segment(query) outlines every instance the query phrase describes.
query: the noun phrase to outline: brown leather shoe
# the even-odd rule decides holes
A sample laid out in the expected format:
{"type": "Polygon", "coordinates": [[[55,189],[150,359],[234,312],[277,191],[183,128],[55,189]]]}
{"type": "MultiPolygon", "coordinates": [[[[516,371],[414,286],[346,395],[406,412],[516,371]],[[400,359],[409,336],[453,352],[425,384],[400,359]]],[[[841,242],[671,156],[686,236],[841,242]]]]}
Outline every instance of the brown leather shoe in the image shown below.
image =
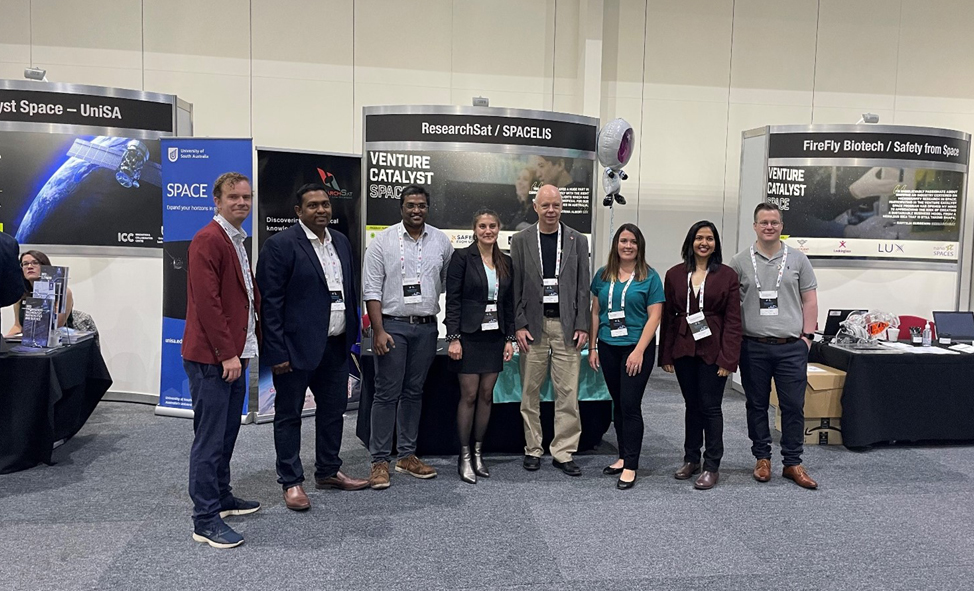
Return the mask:
{"type": "Polygon", "coordinates": [[[769,459],[758,459],[753,472],[754,479],[760,482],[768,482],[771,477],[771,464],[769,459]]]}
{"type": "Polygon", "coordinates": [[[390,479],[388,462],[377,462],[372,464],[369,481],[369,486],[373,489],[378,490],[388,488],[390,485],[390,479]]]}
{"type": "Polygon", "coordinates": [[[311,505],[309,499],[306,494],[301,485],[296,485],[285,490],[283,495],[286,507],[291,510],[298,511],[308,510],[311,505]]]}
{"type": "Polygon", "coordinates": [[[700,464],[696,464],[687,462],[683,464],[683,466],[674,473],[674,478],[680,480],[687,480],[694,474],[700,470],[700,464]]]}
{"type": "Polygon", "coordinates": [[[694,488],[700,490],[708,490],[716,486],[720,475],[715,471],[703,471],[694,483],[694,488]]]}
{"type": "Polygon", "coordinates": [[[782,476],[793,481],[800,486],[807,489],[816,489],[818,485],[808,474],[801,464],[793,466],[787,466],[783,468],[782,476]]]}
{"type": "Polygon", "coordinates": [[[435,477],[437,474],[436,470],[418,458],[414,453],[404,458],[399,459],[395,466],[395,471],[409,474],[420,479],[429,479],[435,477]]]}
{"type": "Polygon", "coordinates": [[[365,479],[352,478],[339,471],[335,475],[327,478],[316,478],[316,483],[315,485],[317,489],[337,489],[345,491],[352,491],[365,489],[370,486],[370,481],[365,479]]]}

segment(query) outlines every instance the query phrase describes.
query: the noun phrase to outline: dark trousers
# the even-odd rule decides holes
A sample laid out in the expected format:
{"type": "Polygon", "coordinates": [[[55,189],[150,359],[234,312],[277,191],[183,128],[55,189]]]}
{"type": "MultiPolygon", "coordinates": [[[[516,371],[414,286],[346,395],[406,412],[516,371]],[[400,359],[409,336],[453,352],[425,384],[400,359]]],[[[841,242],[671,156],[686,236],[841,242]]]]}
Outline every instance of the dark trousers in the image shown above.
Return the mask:
{"type": "Polygon", "coordinates": [[[194,505],[193,519],[196,526],[204,526],[218,520],[222,505],[232,506],[232,496],[230,484],[230,461],[240,426],[247,386],[247,370],[245,365],[240,377],[231,384],[222,379],[223,370],[221,365],[213,365],[184,360],[184,368],[188,378],[194,414],[194,438],[190,454],[189,493],[194,505]]]}
{"type": "Polygon", "coordinates": [[[341,466],[340,451],[343,427],[343,414],[346,409],[348,396],[348,372],[345,334],[328,337],[326,348],[318,367],[313,370],[297,370],[273,376],[273,381],[276,392],[275,402],[274,435],[278,481],[285,489],[301,484],[305,479],[300,454],[302,415],[307,389],[311,390],[316,404],[315,417],[315,478],[327,478],[335,475],[341,466]]]}
{"type": "Polygon", "coordinates": [[[629,376],[626,371],[626,361],[635,348],[635,345],[621,346],[612,345],[599,341],[598,346],[599,360],[607,388],[613,401],[613,417],[619,450],[619,457],[623,459],[625,469],[637,470],[644,432],[644,425],[641,407],[642,398],[652,370],[655,356],[655,341],[651,342],[644,353],[641,371],[635,376],[629,376]]]}
{"type": "Polygon", "coordinates": [[[415,453],[422,406],[423,389],[427,374],[435,356],[438,332],[436,323],[417,324],[385,319],[383,325],[386,332],[392,336],[395,346],[384,355],[374,355],[376,372],[374,397],[371,412],[371,431],[369,447],[373,463],[390,461],[394,433],[395,431],[399,459],[415,453]]]}
{"type": "Polygon", "coordinates": [[[804,404],[807,375],[808,346],[800,339],[792,343],[778,345],[761,343],[748,339],[743,339],[740,368],[746,399],[746,408],[749,438],[752,442],[752,454],[758,459],[771,459],[771,441],[772,443],[768,414],[772,378],[774,378],[782,419],[781,451],[784,466],[800,465],[804,438],[804,404]]]}
{"type": "Polygon", "coordinates": [[[706,443],[705,451],[703,455],[703,470],[714,472],[718,471],[724,449],[722,440],[723,422],[721,403],[727,378],[718,376],[718,366],[714,364],[706,364],[700,357],[682,357],[674,360],[675,371],[685,402],[685,462],[696,464],[701,463],[701,447],[706,443]]]}

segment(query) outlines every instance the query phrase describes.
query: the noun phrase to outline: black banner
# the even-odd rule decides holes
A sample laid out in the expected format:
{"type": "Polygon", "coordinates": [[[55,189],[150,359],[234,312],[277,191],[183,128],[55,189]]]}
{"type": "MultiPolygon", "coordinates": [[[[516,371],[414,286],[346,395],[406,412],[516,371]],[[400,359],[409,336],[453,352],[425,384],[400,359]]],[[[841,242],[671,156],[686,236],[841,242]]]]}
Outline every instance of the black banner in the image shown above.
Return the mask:
{"type": "Polygon", "coordinates": [[[921,161],[967,165],[969,156],[969,142],[958,138],[937,136],[867,132],[841,132],[835,133],[823,132],[775,133],[770,134],[768,159],[772,159],[845,158],[921,161]]]}
{"type": "Polygon", "coordinates": [[[289,227],[298,221],[294,208],[296,204],[294,196],[297,189],[307,183],[320,183],[326,187],[332,207],[331,227],[345,234],[350,240],[358,261],[361,261],[361,236],[362,228],[360,211],[361,181],[361,157],[263,150],[258,150],[257,161],[257,193],[258,213],[257,234],[259,247],[273,234],[289,227]]]}
{"type": "Polygon", "coordinates": [[[594,150],[598,129],[596,125],[551,120],[511,117],[458,114],[374,114],[366,116],[366,142],[425,142],[448,143],[453,142],[557,148],[584,151],[594,150]]]}
{"type": "Polygon", "coordinates": [[[162,238],[162,196],[159,140],[101,136],[87,136],[25,132],[0,132],[0,229],[15,236],[22,244],[55,244],[59,245],[160,247],[162,238]]]}
{"type": "Polygon", "coordinates": [[[0,121],[40,124],[61,124],[144,130],[173,133],[173,104],[135,99],[93,95],[14,89],[0,89],[0,121]]]}

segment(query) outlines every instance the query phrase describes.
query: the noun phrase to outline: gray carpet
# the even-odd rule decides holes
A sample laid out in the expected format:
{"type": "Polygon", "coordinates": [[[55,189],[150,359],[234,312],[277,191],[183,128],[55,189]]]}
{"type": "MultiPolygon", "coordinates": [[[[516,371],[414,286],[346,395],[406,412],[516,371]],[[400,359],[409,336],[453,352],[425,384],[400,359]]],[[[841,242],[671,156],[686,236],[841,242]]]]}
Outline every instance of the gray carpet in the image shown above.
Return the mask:
{"type": "MultiPolygon", "coordinates": [[[[441,474],[429,482],[394,474],[390,490],[347,493],[308,490],[314,507],[302,515],[285,510],[274,474],[271,424],[242,426],[233,464],[235,493],[265,504],[256,515],[228,519],[247,539],[241,548],[221,552],[193,542],[186,480],[191,421],[153,416],[151,406],[102,402],[80,434],[54,452],[57,464],[0,477],[0,588],[5,590],[84,589],[429,589],[433,588],[614,589],[974,589],[974,456],[970,447],[896,447],[855,454],[840,447],[806,446],[805,462],[821,489],[807,492],[780,477],[780,457],[776,451],[774,479],[766,485],[753,482],[742,395],[728,390],[724,403],[726,452],[717,489],[701,492],[671,477],[682,456],[682,400],[672,376],[655,374],[643,405],[647,424],[639,483],[631,491],[618,491],[600,469],[616,456],[612,430],[598,451],[577,456],[584,476],[572,479],[553,469],[547,456],[540,472],[524,472],[518,456],[489,457],[493,477],[472,487],[457,480],[453,457],[428,458],[441,474]]],[[[356,476],[367,476],[368,454],[353,436],[354,413],[345,419],[344,470],[356,476]]],[[[313,422],[304,421],[305,465],[310,470],[313,422]]]]}

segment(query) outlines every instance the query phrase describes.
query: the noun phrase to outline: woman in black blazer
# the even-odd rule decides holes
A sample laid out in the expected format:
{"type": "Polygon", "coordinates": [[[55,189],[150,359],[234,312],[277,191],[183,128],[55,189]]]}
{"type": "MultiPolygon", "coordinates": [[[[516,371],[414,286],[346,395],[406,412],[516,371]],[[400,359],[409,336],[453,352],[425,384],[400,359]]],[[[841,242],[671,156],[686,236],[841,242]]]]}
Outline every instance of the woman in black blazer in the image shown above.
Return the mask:
{"type": "Polygon", "coordinates": [[[445,319],[451,370],[458,372],[461,394],[457,412],[457,422],[460,445],[458,471],[463,481],[476,484],[476,476],[489,477],[489,472],[482,460],[481,445],[488,425],[495,384],[504,362],[512,358],[514,335],[513,270],[511,258],[500,251],[497,241],[501,226],[498,215],[490,210],[480,210],[473,219],[474,243],[467,248],[455,251],[449,265],[446,286],[446,308],[445,319]],[[472,430],[474,436],[473,455],[470,446],[472,430]]]}

